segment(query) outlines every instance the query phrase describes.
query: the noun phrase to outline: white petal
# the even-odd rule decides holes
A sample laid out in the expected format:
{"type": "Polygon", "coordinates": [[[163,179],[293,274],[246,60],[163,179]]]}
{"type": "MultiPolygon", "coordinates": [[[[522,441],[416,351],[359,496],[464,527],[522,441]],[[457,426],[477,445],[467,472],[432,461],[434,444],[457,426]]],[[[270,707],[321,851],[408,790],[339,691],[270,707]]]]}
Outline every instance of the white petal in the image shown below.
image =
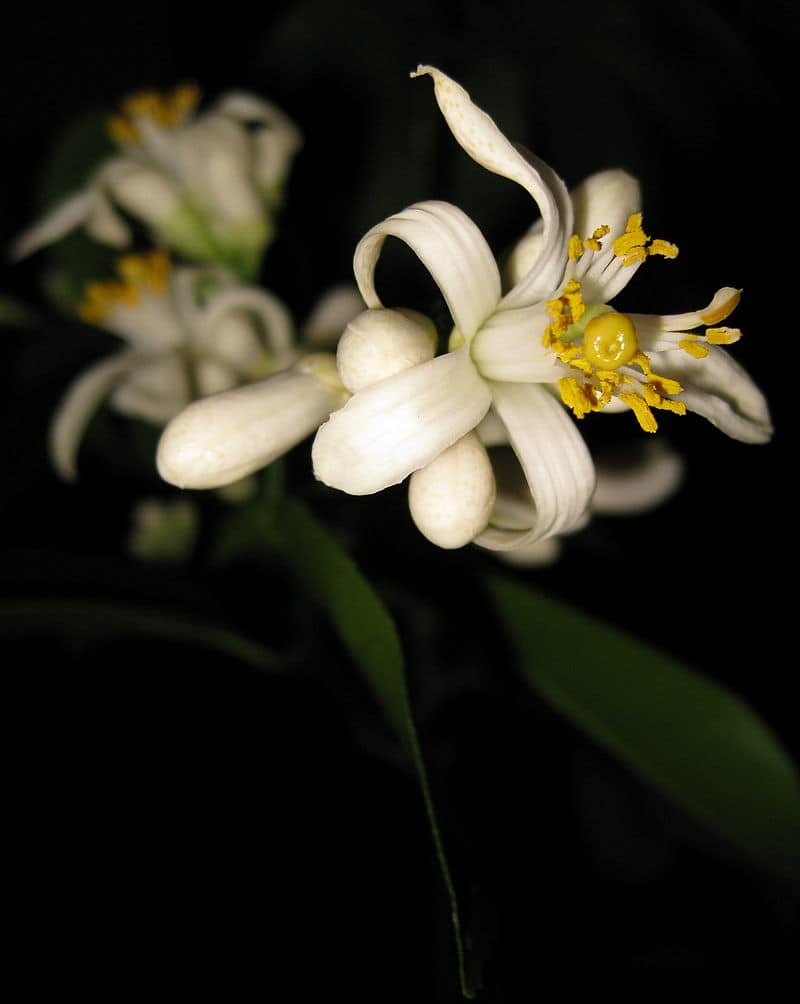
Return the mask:
{"type": "Polygon", "coordinates": [[[295,150],[302,144],[302,138],[299,132],[289,118],[275,105],[257,96],[244,92],[228,92],[220,97],[211,110],[212,113],[225,115],[245,123],[267,126],[291,136],[295,150]]]}
{"type": "Polygon", "coordinates": [[[40,220],[25,231],[13,242],[11,249],[11,255],[14,260],[20,260],[41,248],[58,240],[85,222],[91,212],[95,198],[95,193],[92,187],[69,196],[59,203],[40,220]]]}
{"type": "Polygon", "coordinates": [[[244,312],[256,319],[262,326],[266,346],[273,357],[277,368],[282,368],[291,363],[296,355],[294,348],[294,324],[288,308],[276,297],[265,290],[249,287],[236,287],[222,291],[213,298],[200,318],[200,339],[212,345],[217,327],[231,314],[244,312]]]}
{"type": "Polygon", "coordinates": [[[481,375],[488,380],[517,382],[554,383],[569,372],[569,368],[558,359],[553,352],[543,346],[542,339],[550,318],[543,305],[499,311],[492,316],[476,335],[470,347],[473,360],[481,375]]]}
{"type": "Polygon", "coordinates": [[[490,447],[508,444],[508,433],[506,428],[492,407],[484,417],[476,429],[476,432],[484,446],[490,447]]]}
{"type": "Polygon", "coordinates": [[[195,401],[171,421],[162,435],[157,452],[157,467],[163,479],[182,488],[202,489],[219,487],[235,481],[270,463],[312,433],[340,402],[341,398],[324,383],[313,376],[293,369],[260,381],[195,401]]]}
{"type": "Polygon", "coordinates": [[[323,295],[313,308],[303,327],[302,336],[307,344],[317,347],[331,346],[335,345],[348,323],[364,310],[366,306],[356,286],[348,283],[333,287],[323,295]]]}
{"type": "Polygon", "coordinates": [[[489,549],[502,550],[519,546],[557,534],[568,532],[584,519],[594,488],[594,469],[588,450],[572,419],[561,405],[544,387],[533,384],[495,383],[492,388],[494,406],[508,430],[510,443],[522,466],[535,507],[535,517],[529,530],[510,530],[489,526],[475,541],[489,549]]]}
{"type": "Polygon", "coordinates": [[[106,177],[105,186],[118,204],[132,216],[155,228],[163,226],[179,209],[183,196],[177,184],[161,169],[128,162],[125,170],[119,170],[106,177]]]}
{"type": "Polygon", "coordinates": [[[124,380],[114,389],[110,401],[113,408],[123,414],[142,419],[157,425],[163,425],[181,410],[191,399],[190,387],[186,365],[182,357],[169,351],[154,358],[140,358],[124,380]]]}
{"type": "Polygon", "coordinates": [[[620,462],[604,461],[599,457],[595,458],[597,482],[592,501],[592,511],[601,514],[626,515],[644,512],[664,502],[676,492],[683,479],[685,465],[681,456],[660,442],[646,442],[640,455],[633,462],[629,460],[620,462]]]}
{"type": "Polygon", "coordinates": [[[773,430],[766,399],[744,368],[724,349],[711,345],[708,356],[697,360],[681,350],[653,353],[650,358],[655,373],[678,380],[685,390],[676,399],[683,401],[688,409],[701,415],[727,435],[742,442],[763,443],[770,440],[773,430]]]}
{"type": "Polygon", "coordinates": [[[402,371],[431,360],[435,355],[437,338],[435,326],[425,316],[414,311],[377,308],[363,312],[348,324],[337,346],[337,366],[342,384],[353,393],[402,371]]]}
{"type": "Polygon", "coordinates": [[[414,471],[432,462],[437,456],[478,424],[490,406],[491,396],[487,385],[478,375],[468,355],[468,346],[434,359],[361,390],[318,431],[312,451],[315,476],[326,484],[354,495],[370,494],[402,481],[414,471]]]}
{"type": "MultiPolygon", "coordinates": [[[[251,316],[244,312],[229,312],[215,327],[212,335],[205,347],[206,361],[221,365],[228,371],[231,382],[229,386],[250,380],[263,378],[285,366],[275,366],[261,339],[258,326],[251,316]]],[[[226,388],[219,386],[203,393],[212,393],[226,388]]]]}
{"type": "Polygon", "coordinates": [[[444,451],[430,464],[412,474],[409,483],[409,506],[412,517],[419,530],[436,545],[445,548],[456,548],[464,546],[486,527],[493,508],[496,493],[494,475],[486,450],[475,433],[470,432],[444,451]]]}
{"type": "MultiPolygon", "coordinates": [[[[528,191],[538,206],[544,223],[542,254],[539,264],[544,273],[550,266],[553,258],[562,254],[564,241],[557,189],[562,183],[554,183],[555,176],[549,168],[540,162],[532,163],[528,152],[523,153],[506,138],[491,117],[474,104],[466,90],[435,67],[420,64],[412,76],[428,74],[433,78],[437,102],[456,140],[474,160],[486,169],[516,182],[528,191]]],[[[509,294],[508,306],[520,306],[532,302],[535,297],[552,288],[555,283],[548,278],[545,282],[545,289],[539,289],[537,295],[535,277],[538,269],[509,294]]]]}
{"type": "Polygon", "coordinates": [[[211,111],[228,116],[244,123],[258,126],[252,136],[255,181],[264,189],[272,189],[282,184],[285,179],[291,160],[302,144],[302,137],[290,119],[274,105],[256,96],[243,92],[231,92],[221,97],[211,111]]]}
{"type": "Polygon", "coordinates": [[[509,550],[498,551],[497,555],[509,564],[520,567],[546,567],[556,563],[561,553],[562,547],[560,537],[553,536],[548,538],[531,542],[509,550]]]}
{"type": "Polygon", "coordinates": [[[493,255],[477,227],[460,209],[448,203],[436,201],[428,201],[415,204],[385,220],[366,233],[357,246],[354,257],[355,276],[363,299],[369,308],[382,306],[374,285],[374,272],[381,248],[387,236],[394,236],[404,241],[425,265],[442,293],[457,327],[468,341],[497,306],[501,291],[500,278],[493,255]]]}
{"type": "Polygon", "coordinates": [[[131,230],[120,214],[115,209],[111,201],[103,191],[98,190],[85,224],[86,231],[94,240],[115,248],[124,248],[130,245],[132,238],[131,230]]]}
{"type": "Polygon", "coordinates": [[[70,386],[59,404],[49,430],[49,448],[52,460],[57,471],[65,480],[73,480],[77,477],[76,457],[80,441],[93,414],[103,399],[137,362],[138,356],[131,352],[124,352],[110,358],[104,359],[87,368],[70,386]]]}

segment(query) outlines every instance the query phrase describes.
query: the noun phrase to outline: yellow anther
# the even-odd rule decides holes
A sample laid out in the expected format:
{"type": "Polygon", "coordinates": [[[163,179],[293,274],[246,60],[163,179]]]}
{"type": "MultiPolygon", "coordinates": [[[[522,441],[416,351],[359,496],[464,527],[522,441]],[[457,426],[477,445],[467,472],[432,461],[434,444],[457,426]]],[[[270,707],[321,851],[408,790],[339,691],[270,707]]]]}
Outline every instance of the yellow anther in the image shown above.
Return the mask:
{"type": "Polygon", "coordinates": [[[737,328],[719,327],[708,328],[705,333],[705,337],[710,344],[719,345],[728,345],[737,342],[741,337],[741,330],[737,328]]]}
{"type": "Polygon", "coordinates": [[[98,323],[106,319],[115,307],[121,305],[131,307],[137,305],[144,289],[161,296],[166,290],[172,264],[164,251],[157,250],[145,255],[124,255],[116,262],[116,270],[120,278],[106,281],[92,281],[85,287],[84,298],[78,308],[78,316],[90,323],[98,323]]]}
{"type": "Polygon", "coordinates": [[[679,252],[677,245],[661,239],[653,239],[647,248],[648,255],[660,255],[669,259],[675,259],[679,252]]]}
{"type": "Polygon", "coordinates": [[[667,395],[676,395],[682,392],[683,387],[677,380],[654,374],[648,378],[648,384],[656,388],[659,393],[667,395]]]}
{"type": "Polygon", "coordinates": [[[696,359],[701,359],[707,357],[710,352],[707,346],[700,342],[689,338],[685,338],[678,342],[679,348],[696,359]]]}
{"type": "Polygon", "coordinates": [[[192,112],[198,103],[200,95],[198,88],[193,84],[183,84],[178,86],[171,92],[162,95],[155,91],[143,91],[132,94],[125,98],[121,104],[121,113],[114,116],[109,120],[108,127],[112,138],[122,143],[138,143],[142,139],[136,120],[147,119],[161,127],[173,128],[182,124],[192,112]]]}
{"type": "Polygon", "coordinates": [[[596,400],[589,386],[573,378],[560,378],[559,383],[559,389],[562,401],[565,405],[571,409],[577,418],[582,418],[596,407],[596,400]]]}
{"type": "Polygon", "coordinates": [[[583,244],[586,249],[596,252],[602,251],[602,244],[601,239],[610,232],[610,227],[606,225],[598,226],[593,232],[592,235],[584,240],[583,244]]]}
{"type": "Polygon", "coordinates": [[[674,401],[664,398],[661,402],[658,407],[663,410],[669,411],[682,416],[686,414],[686,406],[684,402],[680,401],[674,401]]]}
{"type": "Polygon", "coordinates": [[[580,238],[577,234],[573,234],[569,240],[568,251],[568,256],[571,261],[579,261],[583,254],[583,244],[580,238]]]}
{"type": "Polygon", "coordinates": [[[627,315],[618,313],[604,313],[589,321],[584,331],[583,344],[584,355],[595,366],[609,370],[614,370],[630,362],[640,350],[634,324],[627,315]]]}
{"type": "Polygon", "coordinates": [[[715,325],[729,316],[739,303],[741,296],[741,290],[729,287],[725,287],[717,291],[711,302],[705,309],[697,312],[702,323],[708,326],[715,325]]]}
{"type": "Polygon", "coordinates": [[[634,391],[626,391],[619,395],[619,399],[628,405],[633,412],[640,426],[644,431],[652,433],[656,432],[658,427],[657,422],[649,406],[641,396],[634,391]]]}

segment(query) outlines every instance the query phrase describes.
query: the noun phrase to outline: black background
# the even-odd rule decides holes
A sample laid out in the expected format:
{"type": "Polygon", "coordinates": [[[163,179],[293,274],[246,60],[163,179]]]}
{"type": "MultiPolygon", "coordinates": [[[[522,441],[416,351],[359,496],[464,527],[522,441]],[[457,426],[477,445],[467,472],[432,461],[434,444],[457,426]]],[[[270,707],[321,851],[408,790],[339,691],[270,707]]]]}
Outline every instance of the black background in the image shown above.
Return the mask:
{"type": "MultiPolygon", "coordinates": [[[[238,86],[278,102],[306,135],[262,280],[302,317],[330,283],[349,279],[352,250],[366,228],[414,200],[442,197],[463,206],[500,250],[531,222],[526,193],[472,165],[446,131],[426,80],[407,79],[418,62],[433,62],[464,84],[509,136],[527,143],[572,185],[594,170],[622,165],[641,179],[649,231],[680,244],[680,258],[643,268],[626,294],[629,309],[671,313],[699,306],[721,285],[745,288],[736,316],[746,336],[733,350],[769,397],[777,434],[767,447],[733,443],[694,416],[664,422],[664,436],[687,457],[685,489],[666,507],[642,518],[598,520],[568,543],[559,565],[519,576],[659,646],[742,694],[795,755],[794,472],[796,166],[791,151],[797,24],[789,3],[721,3],[423,4],[300,3],[196,9],[142,3],[109,8],[105,13],[21,11],[4,36],[2,232],[7,240],[36,214],[42,166],[64,126],[89,109],[110,109],[128,91],[195,79],[209,97],[238,86]]],[[[398,768],[377,718],[336,641],[317,624],[312,656],[299,672],[276,681],[187,645],[60,645],[44,632],[7,646],[1,701],[5,823],[1,846],[11,1001],[171,998],[456,1000],[448,918],[414,779],[398,768]]],[[[743,989],[770,997],[790,970],[796,906],[787,895],[694,831],[687,821],[522,691],[477,583],[492,558],[479,552],[439,553],[412,530],[401,488],[362,500],[333,498],[310,483],[305,444],[288,459],[289,484],[339,529],[406,629],[415,700],[467,921],[487,964],[483,1000],[570,1001],[612,992],[620,1000],[696,998],[743,989]]],[[[66,344],[50,331],[4,332],[2,584],[11,598],[78,597],[135,600],[229,621],[277,646],[285,637],[287,617],[309,616],[280,571],[148,568],[124,555],[131,497],[164,490],[136,461],[140,441],[113,415],[100,418],[83,449],[79,484],[64,487],[49,470],[44,445],[47,423],[65,383],[108,343],[66,344]]],[[[389,284],[424,308],[435,292],[409,257],[398,256],[389,284]]],[[[38,263],[5,268],[2,289],[36,297],[38,263]]],[[[609,433],[585,425],[592,446],[609,433]]]]}

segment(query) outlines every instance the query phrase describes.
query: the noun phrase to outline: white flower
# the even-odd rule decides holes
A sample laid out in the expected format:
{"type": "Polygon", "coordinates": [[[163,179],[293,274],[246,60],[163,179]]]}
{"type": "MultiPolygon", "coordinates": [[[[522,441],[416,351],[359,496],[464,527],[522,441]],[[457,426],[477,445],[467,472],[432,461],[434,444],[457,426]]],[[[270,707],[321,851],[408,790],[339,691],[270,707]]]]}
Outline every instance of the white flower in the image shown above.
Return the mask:
{"type": "MultiPolygon", "coordinates": [[[[549,166],[512,144],[460,86],[433,67],[421,66],[414,75],[431,74],[438,103],[455,138],[477,163],[522,185],[535,200],[542,217],[515,256],[515,285],[503,296],[497,262],[476,225],[458,208],[441,200],[417,203],[372,228],[357,245],[353,270],[369,311],[384,310],[374,284],[375,267],[386,236],[399,237],[417,254],[436,282],[455,322],[447,354],[428,357],[356,390],[349,402],[318,430],[312,453],[317,478],[350,494],[372,494],[411,476],[409,495],[413,520],[435,542],[450,548],[471,541],[498,550],[530,546],[580,527],[590,507],[595,486],[593,462],[573,419],[601,409],[632,411],[645,431],[656,431],[655,410],[700,413],[730,436],[746,442],[765,442],[772,433],[767,405],[757,387],[720,345],[735,341],[741,332],[719,325],[738,304],[738,290],[722,288],[704,309],[672,315],[624,315],[608,306],[650,254],[674,257],[678,248],[643,232],[638,182],[619,169],[592,175],[570,195],[549,166]],[[481,453],[487,428],[499,423],[523,470],[531,500],[522,525],[494,504],[496,488],[491,464],[481,453]]],[[[344,342],[340,347],[340,372],[350,364],[344,342]]]]}
{"type": "Polygon", "coordinates": [[[205,113],[194,115],[199,96],[196,88],[186,84],[163,96],[151,91],[132,95],[123,102],[121,113],[110,119],[109,129],[121,153],[108,159],[95,171],[85,189],[70,196],[18,238],[12,252],[19,259],[82,225],[94,239],[120,249],[130,246],[133,237],[125,214],[147,225],[156,241],[196,262],[222,262],[245,278],[255,276],[262,252],[273,236],[273,213],[278,204],[290,163],[301,142],[295,126],[273,105],[248,93],[226,93],[205,113]]]}
{"type": "Polygon", "coordinates": [[[119,412],[163,426],[194,398],[223,390],[287,367],[297,359],[292,319],[286,307],[275,296],[263,290],[239,285],[233,275],[219,266],[172,267],[166,253],[157,250],[147,255],[124,255],[118,260],[118,280],[89,283],[79,313],[83,320],[111,331],[127,343],[127,348],[92,365],[72,383],[59,406],[50,429],[51,454],[57,470],[66,480],[76,477],[75,457],[85,428],[100,402],[110,394],[110,405],[119,412]]]}
{"type": "Polygon", "coordinates": [[[196,400],[174,417],[162,433],[157,452],[157,467],[162,478],[173,485],[188,489],[223,488],[268,465],[314,432],[329,415],[344,404],[349,396],[339,379],[334,354],[317,350],[318,346],[335,341],[350,318],[363,310],[364,304],[353,287],[335,287],[320,299],[303,327],[301,347],[291,368],[266,378],[196,400]]]}

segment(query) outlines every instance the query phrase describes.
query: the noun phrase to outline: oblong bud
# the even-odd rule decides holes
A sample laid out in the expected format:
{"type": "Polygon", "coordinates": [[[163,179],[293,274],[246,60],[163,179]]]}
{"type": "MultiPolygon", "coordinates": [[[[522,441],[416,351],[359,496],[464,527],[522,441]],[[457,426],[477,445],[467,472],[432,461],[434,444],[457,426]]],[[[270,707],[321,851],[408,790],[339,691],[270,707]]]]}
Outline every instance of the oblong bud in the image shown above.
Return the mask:
{"type": "Polygon", "coordinates": [[[342,402],[342,391],[307,368],[305,372],[296,367],[268,378],[195,401],[174,418],[164,430],[157,451],[157,467],[162,479],[181,488],[204,489],[221,487],[239,479],[270,463],[312,433],[342,402]]]}
{"type": "Polygon", "coordinates": [[[409,485],[409,506],[414,523],[427,538],[442,548],[459,548],[472,541],[487,525],[495,502],[496,488],[492,467],[486,451],[475,432],[470,432],[442,453],[430,464],[412,474],[409,485]]]}

